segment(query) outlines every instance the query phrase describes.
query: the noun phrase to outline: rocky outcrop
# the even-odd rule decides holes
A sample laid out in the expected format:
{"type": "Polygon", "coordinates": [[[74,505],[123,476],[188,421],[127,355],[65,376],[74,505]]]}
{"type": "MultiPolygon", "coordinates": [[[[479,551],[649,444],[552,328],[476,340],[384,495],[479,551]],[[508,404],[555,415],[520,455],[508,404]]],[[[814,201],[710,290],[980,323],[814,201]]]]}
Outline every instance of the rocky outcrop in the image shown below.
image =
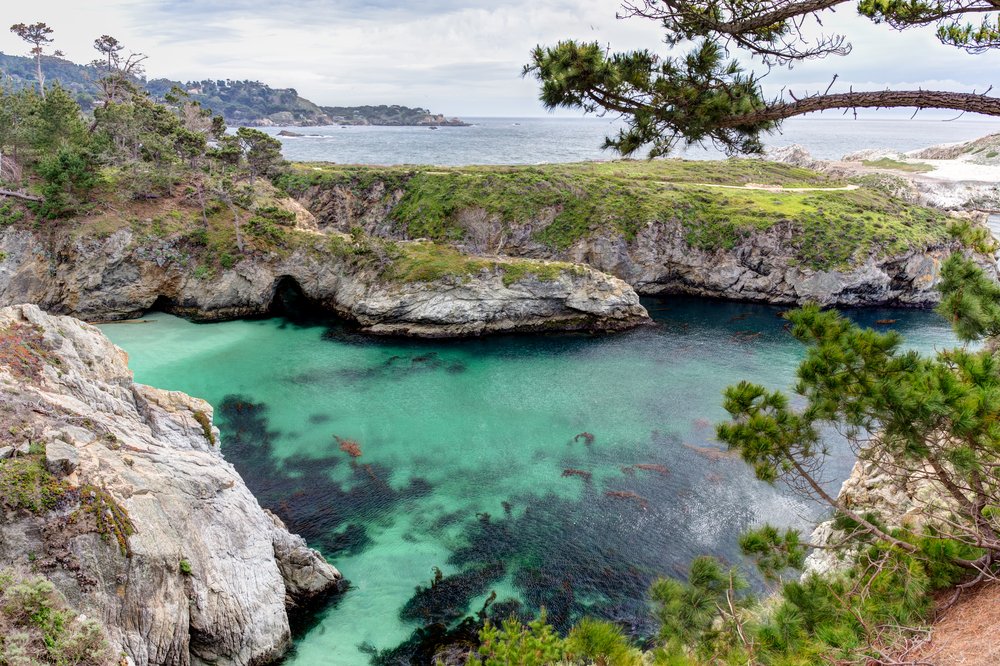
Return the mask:
{"type": "MultiPolygon", "coordinates": [[[[524,223],[512,223],[482,209],[470,208],[458,214],[465,236],[458,246],[471,254],[499,246],[506,255],[536,259],[568,261],[584,264],[623,280],[644,295],[685,294],[781,304],[799,304],[809,301],[841,306],[891,305],[904,306],[927,306],[938,302],[937,283],[941,262],[960,247],[957,242],[941,242],[888,257],[874,252],[855,261],[850,267],[819,270],[806,265],[795,256],[796,230],[793,220],[777,224],[738,239],[733,248],[705,250],[690,246],[686,239],[688,231],[679,221],[668,219],[651,221],[640,227],[632,238],[612,230],[596,230],[559,250],[537,239],[559,212],[555,209],[524,223]]],[[[298,200],[316,216],[320,229],[345,231],[359,226],[372,235],[385,238],[406,238],[405,232],[393,223],[392,211],[402,195],[388,191],[383,183],[376,182],[363,195],[344,187],[312,186],[301,193],[298,200]]],[[[995,274],[994,262],[986,257],[978,257],[983,266],[995,274]]]]}
{"type": "Polygon", "coordinates": [[[62,235],[53,240],[27,228],[0,231],[0,306],[30,301],[48,311],[93,320],[133,318],[155,307],[203,321],[268,314],[281,289],[293,289],[316,305],[347,317],[370,333],[435,337],[477,335],[489,333],[542,330],[612,331],[628,328],[649,320],[634,290],[618,279],[584,266],[550,265],[503,259],[469,261],[447,248],[416,243],[396,245],[397,259],[387,256],[388,249],[366,243],[362,249],[340,233],[297,232],[305,241],[282,253],[256,253],[210,275],[199,274],[178,239],[139,237],[127,227],[103,237],[62,235]],[[408,265],[410,254],[420,254],[422,261],[437,262],[436,251],[449,253],[441,259],[455,262],[458,267],[412,278],[398,274],[393,261],[408,265]]]}
{"type": "Polygon", "coordinates": [[[802,146],[794,145],[769,151],[769,158],[776,161],[801,166],[842,178],[868,178],[879,176],[896,182],[885,180],[894,195],[915,203],[951,211],[1000,211],[1000,140],[996,134],[967,143],[943,145],[904,153],[888,149],[869,149],[845,155],[841,160],[829,161],[815,159],[802,146]],[[919,165],[929,170],[913,172],[870,165],[880,160],[886,160],[919,165]]]}
{"type": "Polygon", "coordinates": [[[994,133],[971,141],[947,144],[941,144],[909,152],[905,155],[917,159],[942,160],[962,160],[972,164],[992,166],[1000,166],[1000,133],[994,133]]]}
{"type": "MultiPolygon", "coordinates": [[[[902,472],[892,467],[890,462],[871,457],[869,449],[855,464],[848,478],[843,483],[837,498],[844,506],[863,514],[875,516],[880,523],[891,529],[903,527],[917,529],[927,522],[928,517],[949,509],[949,493],[936,482],[931,480],[933,471],[928,468],[927,473],[902,472]]],[[[805,575],[812,573],[823,574],[840,570],[848,566],[854,561],[857,550],[816,548],[807,556],[804,569],[805,575]]],[[[833,519],[817,524],[809,541],[821,547],[842,542],[846,535],[836,528],[833,519]]]]}
{"type": "Polygon", "coordinates": [[[0,498],[0,565],[28,564],[51,580],[75,608],[101,620],[115,649],[135,665],[262,664],[278,659],[291,643],[287,609],[337,589],[340,573],[259,505],[232,466],[222,458],[209,404],[186,395],[133,383],[126,356],[95,328],[72,318],[47,315],[33,305],[0,308],[0,444],[19,451],[0,463],[0,481],[20,492],[0,498]]]}

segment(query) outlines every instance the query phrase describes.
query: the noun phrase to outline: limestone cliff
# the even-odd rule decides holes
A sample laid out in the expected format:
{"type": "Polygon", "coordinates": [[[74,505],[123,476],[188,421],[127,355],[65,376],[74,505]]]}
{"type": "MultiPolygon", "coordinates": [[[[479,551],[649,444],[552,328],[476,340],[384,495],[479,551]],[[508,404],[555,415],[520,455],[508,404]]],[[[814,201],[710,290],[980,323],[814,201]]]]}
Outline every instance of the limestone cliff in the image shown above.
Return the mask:
{"type": "Polygon", "coordinates": [[[155,307],[203,321],[267,314],[282,286],[295,289],[317,306],[339,313],[371,333],[438,337],[535,330],[621,330],[649,321],[635,291],[621,280],[585,266],[496,258],[490,260],[466,257],[449,248],[426,243],[385,243],[372,239],[355,240],[336,232],[321,233],[300,228],[283,231],[286,246],[264,251],[249,252],[226,266],[213,267],[211,272],[199,271],[197,262],[205,260],[206,249],[187,246],[183,237],[142,234],[126,226],[106,235],[89,235],[68,231],[52,235],[16,226],[0,232],[0,304],[33,303],[48,311],[93,320],[131,318],[155,307]]]}
{"type": "Polygon", "coordinates": [[[114,647],[136,665],[262,664],[277,660],[290,644],[288,609],[335,590],[341,577],[337,570],[260,506],[219,449],[219,433],[212,423],[212,408],[202,400],[133,383],[126,356],[95,328],[72,318],[47,315],[33,305],[0,308],[0,510],[0,565],[30,566],[50,579],[74,607],[102,621],[114,647]]]}
{"type": "Polygon", "coordinates": [[[893,305],[926,306],[939,301],[935,286],[942,260],[955,251],[967,250],[995,274],[993,258],[970,251],[948,233],[948,218],[939,212],[915,206],[889,194],[833,180],[814,172],[763,162],[712,163],[709,167],[685,163],[640,165],[569,165],[489,171],[479,168],[425,171],[400,168],[313,166],[286,178],[285,187],[315,216],[320,230],[345,232],[355,229],[377,237],[400,240],[432,232],[469,254],[501,252],[510,256],[581,263],[622,279],[641,294],[686,294],[782,304],[799,304],[809,301],[841,306],[893,305]],[[730,178],[733,186],[712,180],[730,178]],[[463,183],[473,194],[462,194],[463,183]]]}
{"type": "MultiPolygon", "coordinates": [[[[841,487],[838,498],[845,506],[864,514],[875,516],[884,525],[892,529],[902,527],[914,529],[925,525],[929,516],[935,516],[955,508],[946,489],[933,479],[933,471],[928,468],[925,472],[910,471],[904,474],[889,461],[872,456],[867,449],[855,463],[850,474],[841,487]]],[[[849,549],[846,553],[836,549],[816,548],[806,558],[804,574],[815,573],[822,574],[840,570],[852,564],[858,551],[849,549]]],[[[835,527],[835,522],[831,519],[819,523],[811,535],[809,542],[823,546],[842,542],[847,535],[835,527]]]]}

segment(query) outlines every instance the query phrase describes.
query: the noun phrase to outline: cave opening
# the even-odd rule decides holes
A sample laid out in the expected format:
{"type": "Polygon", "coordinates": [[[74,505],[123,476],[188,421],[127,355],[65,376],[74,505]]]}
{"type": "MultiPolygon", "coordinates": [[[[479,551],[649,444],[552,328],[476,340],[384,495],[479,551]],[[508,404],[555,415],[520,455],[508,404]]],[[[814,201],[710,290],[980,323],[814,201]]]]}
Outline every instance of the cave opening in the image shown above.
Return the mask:
{"type": "Polygon", "coordinates": [[[286,275],[278,278],[275,284],[271,300],[267,312],[268,316],[281,317],[297,322],[311,321],[319,319],[325,319],[330,316],[317,301],[308,297],[297,280],[291,276],[286,275]]]}
{"type": "Polygon", "coordinates": [[[167,313],[174,313],[176,304],[174,300],[166,296],[161,294],[154,301],[146,310],[147,313],[154,313],[158,312],[167,313]]]}

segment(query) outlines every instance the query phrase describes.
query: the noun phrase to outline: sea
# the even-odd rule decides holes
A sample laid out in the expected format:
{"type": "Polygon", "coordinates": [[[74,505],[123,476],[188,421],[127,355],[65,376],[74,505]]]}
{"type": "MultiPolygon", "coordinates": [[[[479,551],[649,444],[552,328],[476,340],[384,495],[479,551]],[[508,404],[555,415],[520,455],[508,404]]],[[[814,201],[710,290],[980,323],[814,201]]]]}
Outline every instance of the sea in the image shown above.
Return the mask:
{"type": "MultiPolygon", "coordinates": [[[[305,135],[300,137],[281,137],[284,157],[294,161],[323,161],[351,164],[460,166],[478,164],[533,164],[617,159],[618,154],[602,148],[605,137],[615,135],[622,126],[621,121],[598,118],[535,117],[531,118],[467,118],[468,127],[385,127],[363,126],[283,127],[261,128],[274,136],[283,131],[305,135]]],[[[969,117],[952,120],[915,118],[847,118],[834,115],[788,119],[780,133],[766,136],[766,147],[778,147],[796,144],[803,146],[817,159],[839,159],[849,153],[870,148],[889,149],[903,152],[933,145],[965,141],[1000,131],[1000,119],[979,120],[969,117]]],[[[674,156],[690,159],[718,159],[725,156],[710,144],[675,150],[674,156]]]]}

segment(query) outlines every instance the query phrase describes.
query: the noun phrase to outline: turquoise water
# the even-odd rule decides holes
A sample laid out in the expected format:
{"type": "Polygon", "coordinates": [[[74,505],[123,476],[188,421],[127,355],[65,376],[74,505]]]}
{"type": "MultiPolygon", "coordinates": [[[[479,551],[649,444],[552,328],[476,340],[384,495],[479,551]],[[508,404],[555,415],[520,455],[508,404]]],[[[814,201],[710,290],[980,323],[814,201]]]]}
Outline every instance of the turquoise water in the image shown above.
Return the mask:
{"type": "MultiPolygon", "coordinates": [[[[207,398],[215,407],[224,451],[262,502],[325,553],[351,582],[350,589],[301,631],[289,662],[297,666],[369,664],[375,651],[395,650],[423,626],[439,623],[393,653],[379,652],[380,663],[415,663],[428,659],[423,651],[444,626],[482,608],[492,590],[498,594],[494,614],[533,613],[543,604],[556,625],[567,626],[585,612],[623,621],[637,636],[649,631],[641,595],[655,574],[680,575],[695,554],[710,553],[735,561],[734,536],[747,526],[763,521],[805,526],[816,516],[816,507],[784,489],[758,483],[740,462],[718,455],[711,425],[725,416],[720,406],[721,390],[742,377],[788,389],[803,350],[784,330],[778,308],[694,299],[659,299],[646,302],[657,325],[614,336],[498,337],[454,342],[385,341],[359,336],[335,322],[284,319],[195,324],[164,314],[149,315],[145,323],[106,325],[102,329],[128,353],[138,381],[207,398]],[[439,566],[444,578],[434,591],[413,597],[417,586],[428,586],[439,566]],[[354,458],[337,443],[353,439],[361,456],[354,458]]],[[[923,351],[955,343],[948,326],[931,312],[869,309],[851,314],[867,326],[888,319],[923,351]]],[[[842,449],[829,470],[829,482],[836,489],[852,462],[842,449]]]]}

